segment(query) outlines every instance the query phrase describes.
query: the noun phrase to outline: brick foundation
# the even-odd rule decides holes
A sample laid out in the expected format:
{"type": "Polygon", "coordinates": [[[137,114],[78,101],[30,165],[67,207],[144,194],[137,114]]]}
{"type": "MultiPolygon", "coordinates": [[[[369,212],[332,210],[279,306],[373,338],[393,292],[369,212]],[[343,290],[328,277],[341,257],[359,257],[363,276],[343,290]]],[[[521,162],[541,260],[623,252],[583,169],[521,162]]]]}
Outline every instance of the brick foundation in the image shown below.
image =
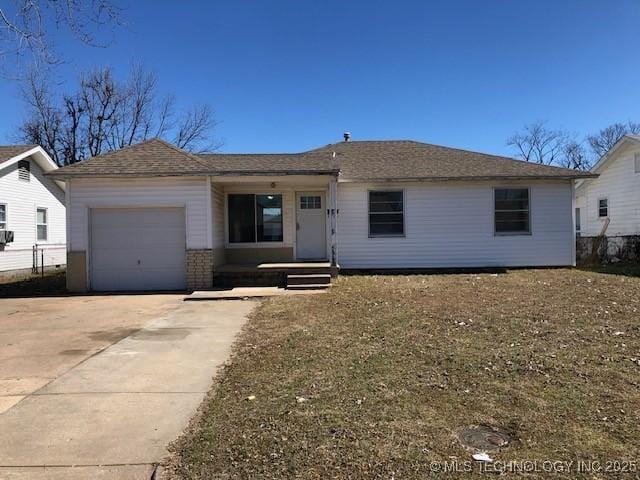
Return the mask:
{"type": "Polygon", "coordinates": [[[213,287],[213,273],[214,257],[212,249],[204,249],[200,250],[186,250],[187,290],[194,290],[209,289],[213,287]]]}

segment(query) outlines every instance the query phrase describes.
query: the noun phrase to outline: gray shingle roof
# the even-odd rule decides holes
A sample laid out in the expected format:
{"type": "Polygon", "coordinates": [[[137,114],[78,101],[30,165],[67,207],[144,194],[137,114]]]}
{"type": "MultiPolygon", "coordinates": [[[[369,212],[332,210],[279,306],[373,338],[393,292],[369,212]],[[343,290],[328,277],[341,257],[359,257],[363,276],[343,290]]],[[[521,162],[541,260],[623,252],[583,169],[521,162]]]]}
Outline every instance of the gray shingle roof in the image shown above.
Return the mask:
{"type": "Polygon", "coordinates": [[[208,174],[213,175],[251,174],[340,173],[341,179],[350,180],[470,179],[563,178],[579,178],[593,176],[589,173],[526,162],[504,157],[411,141],[358,141],[337,143],[306,152],[287,154],[190,154],[158,139],[154,139],[57,170],[50,175],[63,177],[86,176],[143,176],[208,174]]]}
{"type": "Polygon", "coordinates": [[[345,179],[363,180],[368,179],[414,179],[525,178],[538,177],[577,178],[591,175],[586,172],[532,163],[511,158],[406,140],[400,141],[356,141],[331,144],[308,153],[314,155],[332,155],[335,151],[335,162],[340,166],[341,174],[345,179]]]}
{"type": "Polygon", "coordinates": [[[13,158],[38,146],[36,145],[5,145],[0,147],[0,164],[13,158]]]}
{"type": "Polygon", "coordinates": [[[151,176],[201,174],[210,171],[210,166],[207,162],[160,139],[153,139],[97,156],[87,160],[67,166],[50,173],[50,175],[59,177],[90,176],[151,176]]]}

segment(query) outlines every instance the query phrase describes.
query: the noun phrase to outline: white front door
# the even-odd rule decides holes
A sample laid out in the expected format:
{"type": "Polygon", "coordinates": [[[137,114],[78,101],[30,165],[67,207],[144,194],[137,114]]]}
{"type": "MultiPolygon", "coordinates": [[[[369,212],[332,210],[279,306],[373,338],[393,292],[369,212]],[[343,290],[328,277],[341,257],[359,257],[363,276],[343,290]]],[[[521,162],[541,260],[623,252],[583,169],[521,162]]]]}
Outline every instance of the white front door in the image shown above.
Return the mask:
{"type": "Polygon", "coordinates": [[[326,215],[325,192],[296,192],[296,255],[298,260],[315,260],[326,259],[326,215]]]}

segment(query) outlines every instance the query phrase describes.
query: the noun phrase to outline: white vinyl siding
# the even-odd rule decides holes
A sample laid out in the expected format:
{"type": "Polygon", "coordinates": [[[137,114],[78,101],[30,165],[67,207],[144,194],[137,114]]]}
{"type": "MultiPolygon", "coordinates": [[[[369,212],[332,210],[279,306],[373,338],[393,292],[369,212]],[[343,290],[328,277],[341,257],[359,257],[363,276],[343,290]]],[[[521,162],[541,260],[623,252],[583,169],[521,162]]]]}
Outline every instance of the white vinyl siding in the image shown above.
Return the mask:
{"type": "Polygon", "coordinates": [[[338,261],[342,268],[419,268],[570,265],[574,263],[573,252],[572,189],[570,181],[530,183],[521,185],[530,189],[530,214],[531,236],[494,236],[494,188],[505,186],[521,186],[516,184],[502,185],[490,182],[447,182],[391,184],[338,183],[338,261]],[[368,234],[368,190],[391,189],[395,187],[404,189],[405,237],[370,238],[368,234]]]}
{"type": "Polygon", "coordinates": [[[224,211],[224,193],[222,187],[216,184],[211,184],[212,213],[213,243],[213,248],[219,248],[224,247],[225,241],[224,226],[225,222],[224,211]]]}
{"type": "Polygon", "coordinates": [[[605,234],[609,236],[634,235],[640,234],[640,174],[634,173],[636,169],[635,163],[640,151],[640,146],[629,145],[615,152],[599,172],[600,177],[587,180],[579,186],[576,192],[576,200],[581,209],[581,236],[596,236],[600,234],[606,221],[609,221],[605,234]],[[599,199],[608,199],[607,217],[600,217],[599,199]]]}
{"type": "Polygon", "coordinates": [[[6,205],[6,230],[14,232],[14,241],[6,246],[0,254],[0,271],[31,269],[33,262],[33,246],[37,243],[39,248],[44,250],[44,262],[46,266],[62,265],[66,264],[66,217],[64,192],[56,183],[46,176],[36,161],[29,157],[30,171],[30,181],[19,180],[18,162],[4,167],[0,164],[0,204],[6,205]],[[47,208],[48,220],[47,241],[37,241],[36,212],[37,207],[47,208]]]}
{"type": "Polygon", "coordinates": [[[208,231],[207,212],[211,210],[207,205],[208,198],[207,189],[211,188],[206,177],[198,178],[159,178],[104,180],[76,179],[68,182],[70,228],[69,235],[69,251],[89,251],[89,209],[94,208],[171,207],[181,207],[185,208],[186,234],[186,249],[201,249],[208,248],[208,231]]]}

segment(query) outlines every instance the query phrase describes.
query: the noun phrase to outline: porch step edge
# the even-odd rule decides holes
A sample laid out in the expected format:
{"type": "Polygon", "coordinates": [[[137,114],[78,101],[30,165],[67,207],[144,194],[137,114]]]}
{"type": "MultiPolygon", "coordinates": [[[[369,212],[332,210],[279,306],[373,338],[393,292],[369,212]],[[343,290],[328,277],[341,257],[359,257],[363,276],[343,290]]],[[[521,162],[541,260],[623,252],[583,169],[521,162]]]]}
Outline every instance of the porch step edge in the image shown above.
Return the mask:
{"type": "Polygon", "coordinates": [[[323,284],[297,284],[287,285],[286,289],[293,290],[303,290],[308,289],[310,290],[327,289],[331,287],[331,283],[325,283],[323,284]]]}

